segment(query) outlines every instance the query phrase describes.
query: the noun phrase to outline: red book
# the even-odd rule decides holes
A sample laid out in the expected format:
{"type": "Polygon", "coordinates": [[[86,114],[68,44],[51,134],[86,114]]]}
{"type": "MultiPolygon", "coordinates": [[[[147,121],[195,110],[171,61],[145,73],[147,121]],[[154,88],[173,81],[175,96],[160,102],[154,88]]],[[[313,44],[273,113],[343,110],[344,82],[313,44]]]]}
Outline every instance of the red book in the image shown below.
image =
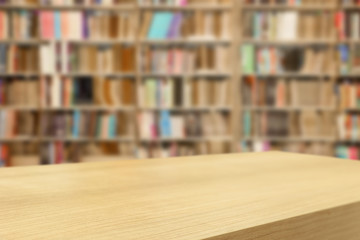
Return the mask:
{"type": "Polygon", "coordinates": [[[345,15],[343,11],[338,11],[335,16],[335,25],[338,31],[338,34],[340,38],[340,40],[344,40],[345,38],[345,15]]]}
{"type": "Polygon", "coordinates": [[[53,11],[41,11],[40,14],[40,22],[41,38],[44,39],[53,39],[54,37],[54,15],[53,11]]]}

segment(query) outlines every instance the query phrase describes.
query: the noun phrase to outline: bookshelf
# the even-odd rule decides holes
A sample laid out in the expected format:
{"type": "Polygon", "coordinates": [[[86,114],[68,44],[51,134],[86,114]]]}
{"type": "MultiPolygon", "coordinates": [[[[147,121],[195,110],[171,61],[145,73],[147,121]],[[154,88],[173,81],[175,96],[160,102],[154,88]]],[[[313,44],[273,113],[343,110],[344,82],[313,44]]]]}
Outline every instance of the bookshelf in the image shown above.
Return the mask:
{"type": "MultiPolygon", "coordinates": [[[[0,129],[0,157],[3,161],[17,155],[31,155],[41,163],[59,163],[69,159],[73,161],[86,161],[86,157],[93,160],[98,155],[126,158],[160,157],[274,149],[314,153],[349,157],[350,147],[354,158],[359,140],[341,128],[348,128],[349,117],[357,114],[359,106],[355,103],[345,107],[341,104],[342,95],[355,92],[346,85],[358,83],[359,73],[351,62],[357,56],[341,57],[355,51],[360,40],[343,29],[346,24],[340,21],[360,8],[355,4],[346,4],[341,1],[304,1],[299,5],[265,3],[259,4],[255,1],[209,1],[193,0],[184,5],[182,1],[173,1],[181,5],[153,4],[148,1],[115,1],[116,5],[97,4],[92,1],[79,1],[77,5],[41,5],[39,1],[3,1],[0,8],[0,45],[15,49],[13,55],[24,54],[24,69],[0,69],[1,92],[17,81],[37,85],[32,95],[37,103],[31,103],[25,96],[21,103],[9,103],[8,99],[0,99],[0,116],[15,114],[17,118],[32,119],[32,128],[24,124],[20,134],[6,133],[6,128],[0,129]],[[251,72],[241,59],[247,58],[246,53],[260,51],[265,57],[270,51],[277,67],[285,56],[297,53],[308,64],[301,70],[289,65],[287,70],[275,71],[266,69],[266,64],[275,65],[271,62],[253,66],[251,72]],[[255,18],[251,14],[262,17],[275,16],[287,24],[292,21],[307,22],[302,31],[276,35],[266,30],[255,36],[247,33],[253,31],[255,18]],[[78,24],[72,24],[68,33],[48,32],[41,20],[49,15],[61,16],[71,13],[70,19],[86,18],[86,31],[78,24]],[[274,89],[295,95],[279,101],[273,98],[273,104],[264,104],[264,100],[251,100],[255,84],[264,91],[274,89]],[[28,29],[24,26],[5,37],[1,23],[20,26],[26,13],[31,20],[28,29]],[[263,126],[265,118],[277,121],[285,118],[285,135],[280,128],[268,130],[263,126]],[[76,88],[87,89],[92,93],[80,95],[74,94],[76,88]],[[151,30],[156,21],[162,24],[158,32],[151,30]],[[310,25],[320,26],[321,31],[315,32],[308,29],[310,25]],[[63,126],[66,121],[63,131],[50,131],[54,127],[63,126]],[[304,121],[314,126],[305,129],[300,126],[304,121]],[[50,68],[42,66],[42,62],[52,62],[50,68]],[[108,122],[103,125],[106,135],[97,124],[108,122]],[[296,128],[287,124],[292,121],[297,122],[296,128]],[[73,135],[75,122],[78,126],[77,133],[73,135]],[[112,125],[116,126],[114,131],[106,128],[112,125]],[[303,93],[316,95],[307,98],[303,93]],[[309,98],[317,102],[309,105],[309,98]],[[293,89],[306,89],[298,93],[293,89]],[[335,18],[337,24],[331,24],[335,18]],[[248,123],[251,130],[245,128],[248,123]]],[[[254,53],[253,60],[261,63],[254,53]]],[[[281,25],[288,29],[292,25],[281,25]]]]}

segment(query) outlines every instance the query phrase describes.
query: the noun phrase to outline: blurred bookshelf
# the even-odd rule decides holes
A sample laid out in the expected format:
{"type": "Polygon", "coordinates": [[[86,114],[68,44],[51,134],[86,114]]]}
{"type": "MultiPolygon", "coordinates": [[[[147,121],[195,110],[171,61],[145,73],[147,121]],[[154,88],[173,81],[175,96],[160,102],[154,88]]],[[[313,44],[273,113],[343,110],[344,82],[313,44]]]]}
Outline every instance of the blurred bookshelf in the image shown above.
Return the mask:
{"type": "Polygon", "coordinates": [[[6,166],[92,161],[98,157],[109,159],[128,159],[253,151],[282,150],[359,159],[360,153],[360,36],[360,5],[359,1],[317,0],[138,0],[24,0],[12,1],[0,0],[0,164],[6,166]]]}

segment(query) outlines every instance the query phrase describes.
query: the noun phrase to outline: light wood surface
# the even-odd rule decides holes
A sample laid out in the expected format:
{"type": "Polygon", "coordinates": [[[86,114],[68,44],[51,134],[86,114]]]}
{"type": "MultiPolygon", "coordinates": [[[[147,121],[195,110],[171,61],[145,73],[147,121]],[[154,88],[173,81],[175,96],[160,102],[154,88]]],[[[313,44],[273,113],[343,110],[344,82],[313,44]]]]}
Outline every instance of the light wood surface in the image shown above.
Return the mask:
{"type": "Polygon", "coordinates": [[[0,170],[0,239],[101,239],[192,240],[197,239],[228,240],[232,239],[251,240],[307,239],[346,240],[360,239],[360,162],[307,155],[273,152],[269,153],[217,155],[182,158],[133,160],[45,166],[10,168],[0,170]]]}

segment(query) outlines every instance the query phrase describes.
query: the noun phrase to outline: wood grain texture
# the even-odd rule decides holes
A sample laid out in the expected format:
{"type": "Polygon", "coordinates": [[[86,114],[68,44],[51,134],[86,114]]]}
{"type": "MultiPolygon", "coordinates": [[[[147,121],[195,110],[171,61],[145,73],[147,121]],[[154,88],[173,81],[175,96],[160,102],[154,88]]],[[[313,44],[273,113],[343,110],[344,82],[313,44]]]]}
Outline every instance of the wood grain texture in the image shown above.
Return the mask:
{"type": "Polygon", "coordinates": [[[226,240],[238,239],[245,240],[305,239],[350,240],[360,239],[360,162],[315,156],[275,152],[268,153],[219,155],[165,159],[121,161],[45,166],[0,169],[0,239],[100,239],[193,240],[197,239],[226,240]]]}

